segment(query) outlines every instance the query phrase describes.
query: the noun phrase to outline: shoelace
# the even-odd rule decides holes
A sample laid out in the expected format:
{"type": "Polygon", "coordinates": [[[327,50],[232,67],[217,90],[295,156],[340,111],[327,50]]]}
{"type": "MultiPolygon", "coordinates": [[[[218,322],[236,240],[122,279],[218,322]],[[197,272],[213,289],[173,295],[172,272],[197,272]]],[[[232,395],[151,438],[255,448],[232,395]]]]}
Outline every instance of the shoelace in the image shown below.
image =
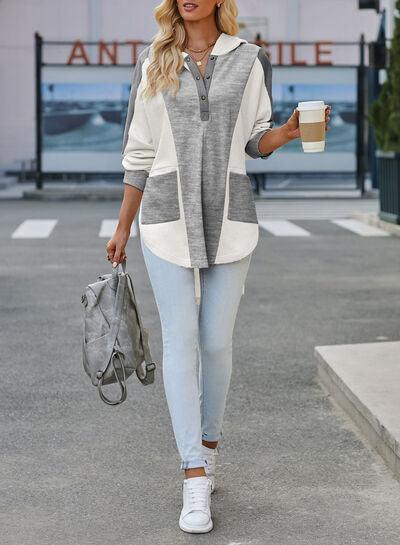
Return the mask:
{"type": "Polygon", "coordinates": [[[208,491],[209,483],[208,481],[194,483],[190,483],[191,479],[189,478],[186,484],[190,509],[207,509],[207,495],[208,491]]]}

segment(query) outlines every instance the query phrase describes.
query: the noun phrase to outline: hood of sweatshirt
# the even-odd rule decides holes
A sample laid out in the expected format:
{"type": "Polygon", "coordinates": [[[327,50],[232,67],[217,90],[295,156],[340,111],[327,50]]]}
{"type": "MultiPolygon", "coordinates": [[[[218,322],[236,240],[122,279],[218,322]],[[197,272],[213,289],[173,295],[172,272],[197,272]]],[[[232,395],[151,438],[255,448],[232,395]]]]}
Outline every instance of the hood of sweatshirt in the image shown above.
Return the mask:
{"type": "MultiPolygon", "coordinates": [[[[247,43],[247,40],[244,39],[237,36],[233,36],[222,32],[216,41],[209,55],[222,55],[227,53],[235,49],[243,42],[247,43]]],[[[183,51],[182,54],[185,58],[189,55],[188,53],[183,51]]],[[[189,70],[188,65],[187,67],[186,61],[184,64],[185,68],[189,70]]]]}

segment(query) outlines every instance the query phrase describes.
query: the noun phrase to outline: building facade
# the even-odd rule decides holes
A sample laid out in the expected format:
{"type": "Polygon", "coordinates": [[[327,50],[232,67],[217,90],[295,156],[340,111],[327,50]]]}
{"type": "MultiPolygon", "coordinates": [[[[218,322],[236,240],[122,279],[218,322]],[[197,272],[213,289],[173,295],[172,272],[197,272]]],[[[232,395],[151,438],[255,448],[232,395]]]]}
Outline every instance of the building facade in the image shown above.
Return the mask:
{"type": "MultiPolygon", "coordinates": [[[[139,40],[150,41],[157,30],[152,11],[160,2],[155,0],[115,0],[111,2],[101,0],[0,0],[0,167],[9,167],[21,160],[33,159],[35,152],[35,94],[34,31],[39,32],[45,40],[97,40],[114,41],[139,40]]],[[[375,40],[380,17],[372,10],[359,11],[357,0],[251,0],[238,0],[240,27],[240,36],[252,42],[258,33],[263,40],[270,42],[327,41],[358,41],[363,32],[367,41],[375,40]]],[[[280,48],[285,62],[290,63],[293,59],[293,52],[289,49],[280,48]]],[[[271,62],[278,62],[278,49],[271,47],[271,62]]],[[[301,58],[308,53],[299,49],[295,53],[301,58]]],[[[381,0],[383,6],[392,4],[392,0],[381,0]]]]}

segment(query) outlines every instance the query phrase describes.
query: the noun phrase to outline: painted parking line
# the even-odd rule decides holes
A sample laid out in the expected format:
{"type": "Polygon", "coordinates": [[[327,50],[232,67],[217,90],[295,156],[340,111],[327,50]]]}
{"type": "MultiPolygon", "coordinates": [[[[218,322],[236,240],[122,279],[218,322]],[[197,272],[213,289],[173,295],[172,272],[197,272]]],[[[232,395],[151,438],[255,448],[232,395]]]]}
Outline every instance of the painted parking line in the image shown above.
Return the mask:
{"type": "Polygon", "coordinates": [[[359,235],[367,237],[374,236],[390,236],[390,233],[374,226],[369,225],[357,220],[353,219],[334,219],[336,220],[331,220],[331,222],[341,227],[359,235]]]}
{"type": "Polygon", "coordinates": [[[27,239],[44,238],[48,238],[53,230],[58,221],[59,220],[53,219],[28,219],[23,221],[12,234],[10,238],[27,239]]]}
{"type": "Polygon", "coordinates": [[[286,220],[259,220],[260,227],[266,230],[276,236],[303,237],[312,235],[310,232],[295,224],[290,221],[286,220]]]}
{"type": "MultiPolygon", "coordinates": [[[[98,236],[102,238],[111,238],[114,233],[118,223],[118,219],[103,219],[101,223],[100,231],[98,236]]],[[[137,230],[135,222],[133,222],[131,230],[130,238],[137,236],[137,230]]]]}

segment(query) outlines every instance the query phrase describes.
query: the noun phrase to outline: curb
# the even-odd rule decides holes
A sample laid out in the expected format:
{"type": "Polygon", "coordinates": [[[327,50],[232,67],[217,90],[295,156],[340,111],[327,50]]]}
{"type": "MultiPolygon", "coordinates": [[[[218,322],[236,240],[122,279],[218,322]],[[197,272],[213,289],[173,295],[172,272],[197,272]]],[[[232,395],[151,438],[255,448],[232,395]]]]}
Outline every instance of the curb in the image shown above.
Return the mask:
{"type": "Polygon", "coordinates": [[[29,200],[52,201],[81,200],[122,200],[123,196],[123,188],[119,187],[109,188],[95,188],[69,188],[33,190],[25,190],[22,194],[22,199],[29,200]]]}
{"type": "Polygon", "coordinates": [[[395,236],[400,237],[400,225],[382,220],[379,218],[378,214],[374,213],[369,213],[355,212],[351,215],[353,219],[355,219],[367,224],[381,229],[386,231],[395,236]]]}
{"type": "Polygon", "coordinates": [[[400,395],[400,367],[398,355],[400,350],[400,342],[376,342],[347,345],[318,346],[314,348],[314,354],[317,358],[318,378],[321,386],[331,395],[333,399],[355,424],[368,445],[379,454],[396,479],[400,480],[400,430],[397,417],[399,411],[400,395]]]}

